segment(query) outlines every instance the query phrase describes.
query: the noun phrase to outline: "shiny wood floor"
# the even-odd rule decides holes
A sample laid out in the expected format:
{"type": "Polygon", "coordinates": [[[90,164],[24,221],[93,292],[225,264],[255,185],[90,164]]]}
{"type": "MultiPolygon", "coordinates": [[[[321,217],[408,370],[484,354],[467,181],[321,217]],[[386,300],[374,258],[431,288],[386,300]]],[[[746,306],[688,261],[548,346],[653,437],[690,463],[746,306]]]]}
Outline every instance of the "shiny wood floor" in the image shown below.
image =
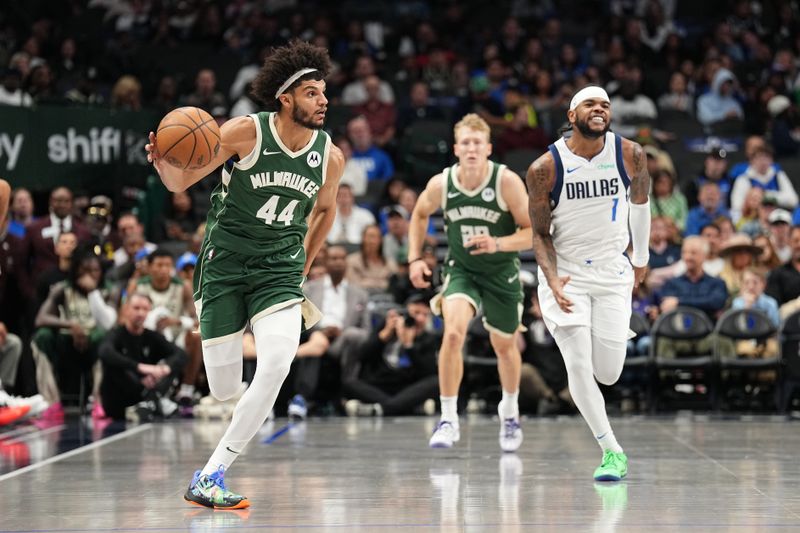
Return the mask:
{"type": "Polygon", "coordinates": [[[248,496],[253,506],[247,511],[213,511],[186,505],[181,497],[194,469],[201,467],[225,428],[221,423],[177,422],[134,427],[99,442],[0,476],[0,531],[216,531],[229,529],[335,531],[472,531],[511,532],[546,531],[799,531],[800,523],[800,423],[771,418],[724,420],[688,416],[671,418],[631,418],[611,421],[631,461],[628,479],[620,484],[595,484],[590,476],[601,455],[584,423],[578,418],[538,419],[523,422],[526,441],[518,454],[502,454],[497,443],[498,423],[488,418],[462,419],[462,440],[454,450],[428,450],[427,443],[435,418],[313,420],[284,429],[285,420],[268,423],[229,472],[226,482],[235,490],[248,496]]]}

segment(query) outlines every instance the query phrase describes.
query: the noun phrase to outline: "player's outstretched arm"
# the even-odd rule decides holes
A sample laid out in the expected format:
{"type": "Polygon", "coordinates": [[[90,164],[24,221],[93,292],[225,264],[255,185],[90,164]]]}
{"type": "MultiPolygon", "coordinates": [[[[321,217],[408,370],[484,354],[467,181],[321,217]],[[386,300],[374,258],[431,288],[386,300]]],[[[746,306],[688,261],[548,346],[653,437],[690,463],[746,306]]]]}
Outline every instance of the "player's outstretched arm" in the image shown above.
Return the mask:
{"type": "Polygon", "coordinates": [[[220,149],[216,156],[204,168],[193,170],[185,170],[169,165],[161,156],[158,151],[156,134],[151,131],[149,135],[149,143],[145,145],[148,161],[152,163],[167,189],[173,192],[183,191],[199,181],[221,165],[233,156],[238,155],[241,159],[253,151],[256,140],[256,125],[252,118],[248,116],[234,118],[224,123],[220,129],[221,140],[220,149]]]}
{"type": "Polygon", "coordinates": [[[306,234],[304,245],[306,252],[306,261],[304,266],[303,275],[307,275],[313,262],[323,243],[326,239],[336,216],[336,197],[340,181],[345,165],[345,161],[342,151],[332,144],[326,172],[325,182],[318,192],[317,199],[308,220],[308,230],[306,234]]]}
{"type": "Polygon", "coordinates": [[[10,185],[4,180],[0,178],[0,225],[2,224],[8,211],[10,197],[11,191],[10,185]]]}
{"type": "Polygon", "coordinates": [[[413,285],[417,288],[425,288],[431,285],[427,280],[432,274],[425,262],[421,260],[423,243],[426,235],[430,216],[442,206],[443,187],[444,187],[442,174],[438,174],[430,179],[426,187],[419,196],[411,217],[409,228],[409,246],[408,250],[409,272],[409,277],[413,285]]]}
{"type": "Polygon", "coordinates": [[[475,256],[483,253],[514,252],[530,249],[532,245],[532,236],[531,219],[527,211],[526,194],[525,186],[520,176],[509,169],[506,169],[500,177],[500,189],[504,200],[518,228],[515,233],[501,237],[494,237],[483,235],[477,235],[471,238],[465,245],[475,248],[470,253],[475,256]]]}
{"type": "Polygon", "coordinates": [[[635,284],[637,285],[642,282],[646,274],[646,270],[649,260],[649,243],[651,218],[649,200],[650,184],[651,180],[647,167],[646,157],[641,146],[637,143],[626,140],[623,145],[623,154],[626,168],[632,168],[633,172],[629,174],[631,182],[630,189],[630,206],[629,223],[631,235],[632,247],[631,262],[634,267],[635,284]]]}

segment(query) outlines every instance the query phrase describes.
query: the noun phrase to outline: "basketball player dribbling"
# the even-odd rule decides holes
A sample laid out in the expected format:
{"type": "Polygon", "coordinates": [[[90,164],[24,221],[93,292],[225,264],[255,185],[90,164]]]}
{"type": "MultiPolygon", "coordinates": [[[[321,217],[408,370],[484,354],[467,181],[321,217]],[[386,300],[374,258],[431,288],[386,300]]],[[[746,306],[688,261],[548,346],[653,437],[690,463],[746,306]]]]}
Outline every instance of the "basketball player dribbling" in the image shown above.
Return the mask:
{"type": "Polygon", "coordinates": [[[204,177],[209,170],[223,164],[221,183],[213,190],[205,235],[194,274],[194,298],[199,317],[205,367],[211,393],[221,401],[232,397],[240,387],[242,375],[242,338],[246,323],[250,322],[256,343],[257,369],[252,382],[237,404],[230,425],[205,466],[195,474],[183,498],[190,503],[213,508],[238,509],[249,507],[249,500],[225,487],[224,474],[267,418],[296,353],[304,317],[309,328],[310,322],[301,285],[335,218],[335,196],[345,163],[342,153],[322,130],[327,104],[324,80],[332,66],[326,50],[301,41],[295,41],[272,52],[253,83],[253,94],[274,112],[262,112],[229,120],[221,128],[221,149],[207,168],[186,172],[166,164],[156,150],[156,137],[151,131],[146,151],[163,182],[172,191],[184,190],[204,177]]]}
{"type": "Polygon", "coordinates": [[[615,383],[623,370],[631,310],[631,295],[634,284],[642,282],[649,258],[650,211],[649,206],[650,179],[644,154],[640,145],[610,132],[611,112],[609,97],[601,87],[588,86],[574,94],[567,114],[572,134],[569,138],[561,138],[549,147],[549,151],[532,163],[527,173],[530,215],[533,227],[533,245],[538,264],[539,296],[543,317],[561,352],[567,368],[570,394],[603,450],[602,464],[593,472],[596,481],[617,481],[627,475],[627,458],[610,427],[602,394],[595,380],[607,385],[615,383]],[[632,240],[631,260],[623,254],[632,240]]]}

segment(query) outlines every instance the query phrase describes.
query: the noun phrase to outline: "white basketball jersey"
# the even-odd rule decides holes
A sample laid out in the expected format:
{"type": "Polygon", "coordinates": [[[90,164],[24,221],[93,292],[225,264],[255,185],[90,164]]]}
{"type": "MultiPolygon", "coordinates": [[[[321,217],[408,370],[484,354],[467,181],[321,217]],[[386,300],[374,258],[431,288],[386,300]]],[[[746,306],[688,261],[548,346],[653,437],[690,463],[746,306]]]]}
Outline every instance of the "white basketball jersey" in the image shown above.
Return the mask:
{"type": "Polygon", "coordinates": [[[551,233],[556,254],[578,264],[603,263],[617,258],[626,251],[629,241],[628,219],[629,209],[628,199],[630,180],[624,168],[622,152],[622,138],[608,131],[605,135],[605,145],[602,151],[590,160],[576,155],[569,150],[563,137],[548,147],[556,165],[556,181],[551,193],[552,219],[551,233]]]}

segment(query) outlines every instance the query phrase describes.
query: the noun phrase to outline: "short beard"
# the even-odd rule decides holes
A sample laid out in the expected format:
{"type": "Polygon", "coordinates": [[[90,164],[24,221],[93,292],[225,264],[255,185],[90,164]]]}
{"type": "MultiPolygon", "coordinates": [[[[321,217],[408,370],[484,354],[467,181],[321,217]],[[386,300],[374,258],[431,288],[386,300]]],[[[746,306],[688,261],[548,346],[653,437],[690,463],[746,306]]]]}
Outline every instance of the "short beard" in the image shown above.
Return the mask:
{"type": "Polygon", "coordinates": [[[300,108],[296,106],[292,109],[292,113],[291,117],[294,122],[299,125],[308,129],[318,130],[322,128],[322,124],[317,124],[312,121],[313,114],[307,114],[303,112],[300,108]]]}
{"type": "Polygon", "coordinates": [[[597,139],[603,137],[610,129],[610,124],[607,123],[605,127],[602,131],[598,132],[591,129],[588,123],[588,120],[580,121],[582,120],[577,120],[574,124],[578,129],[583,136],[590,139],[597,139]]]}

